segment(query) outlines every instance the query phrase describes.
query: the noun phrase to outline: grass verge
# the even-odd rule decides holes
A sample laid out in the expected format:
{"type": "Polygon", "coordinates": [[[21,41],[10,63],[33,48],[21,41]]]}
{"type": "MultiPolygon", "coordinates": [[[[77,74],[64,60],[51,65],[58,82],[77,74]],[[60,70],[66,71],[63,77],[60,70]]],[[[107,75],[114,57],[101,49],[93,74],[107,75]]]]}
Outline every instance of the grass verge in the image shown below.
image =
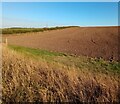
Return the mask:
{"type": "Polygon", "coordinates": [[[83,56],[79,56],[79,57],[68,54],[57,52],[51,52],[46,50],[36,49],[20,46],[10,45],[8,47],[18,52],[20,52],[24,54],[39,60],[40,59],[44,59],[48,62],[54,62],[62,64],[68,66],[74,66],[81,69],[88,69],[92,71],[106,73],[110,72],[114,74],[120,74],[120,63],[115,61],[106,61],[101,58],[102,59],[92,58],[91,58],[83,56]]]}

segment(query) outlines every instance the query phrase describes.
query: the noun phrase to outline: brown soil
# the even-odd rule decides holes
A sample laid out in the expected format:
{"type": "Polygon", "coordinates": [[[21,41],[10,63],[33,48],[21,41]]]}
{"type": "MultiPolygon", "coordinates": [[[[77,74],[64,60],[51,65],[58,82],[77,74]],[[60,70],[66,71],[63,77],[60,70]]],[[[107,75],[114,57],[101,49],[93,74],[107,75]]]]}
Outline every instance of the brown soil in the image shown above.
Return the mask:
{"type": "Polygon", "coordinates": [[[63,52],[78,55],[82,55],[92,57],[101,57],[108,60],[108,59],[111,60],[111,59],[118,60],[118,48],[119,44],[118,39],[118,27],[75,27],[73,28],[69,28],[61,30],[56,30],[43,32],[33,33],[29,33],[17,35],[11,35],[7,36],[9,45],[10,44],[14,44],[17,45],[30,47],[35,48],[45,49],[53,51],[63,52]]]}

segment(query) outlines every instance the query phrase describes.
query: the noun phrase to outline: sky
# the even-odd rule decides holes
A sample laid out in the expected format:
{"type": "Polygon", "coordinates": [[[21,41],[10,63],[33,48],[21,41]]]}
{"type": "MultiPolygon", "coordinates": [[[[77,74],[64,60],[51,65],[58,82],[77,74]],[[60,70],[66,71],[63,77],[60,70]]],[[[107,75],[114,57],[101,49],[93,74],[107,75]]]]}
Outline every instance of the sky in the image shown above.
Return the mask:
{"type": "Polygon", "coordinates": [[[118,2],[120,0],[2,0],[2,2],[118,2]]]}
{"type": "Polygon", "coordinates": [[[118,3],[116,2],[2,2],[2,27],[43,27],[48,26],[46,27],[57,26],[117,26],[118,24],[118,3]]]}

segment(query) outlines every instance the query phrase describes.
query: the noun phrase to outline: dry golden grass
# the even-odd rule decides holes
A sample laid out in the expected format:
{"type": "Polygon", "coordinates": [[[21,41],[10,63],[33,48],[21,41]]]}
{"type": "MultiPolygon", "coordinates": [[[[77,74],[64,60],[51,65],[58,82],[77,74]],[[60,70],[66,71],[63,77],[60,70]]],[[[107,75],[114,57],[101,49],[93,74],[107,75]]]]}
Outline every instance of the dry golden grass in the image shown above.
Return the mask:
{"type": "Polygon", "coordinates": [[[39,61],[18,53],[5,47],[3,47],[3,61],[2,76],[3,82],[2,86],[3,86],[2,94],[2,98],[3,102],[120,102],[120,93],[119,76],[115,76],[108,73],[104,74],[106,73],[95,72],[85,69],[81,69],[77,68],[74,66],[65,66],[59,63],[55,64],[56,63],[49,63],[44,60],[45,61],[39,61]]]}

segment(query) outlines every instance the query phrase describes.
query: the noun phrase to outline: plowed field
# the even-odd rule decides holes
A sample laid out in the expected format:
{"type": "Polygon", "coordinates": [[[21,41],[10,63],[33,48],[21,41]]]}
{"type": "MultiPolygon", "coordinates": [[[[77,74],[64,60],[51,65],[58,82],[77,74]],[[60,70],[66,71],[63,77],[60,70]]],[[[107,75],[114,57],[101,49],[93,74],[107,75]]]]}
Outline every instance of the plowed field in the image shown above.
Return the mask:
{"type": "Polygon", "coordinates": [[[5,37],[7,36],[8,42],[8,44],[10,44],[22,46],[36,48],[48,50],[53,51],[61,52],[78,55],[82,55],[90,57],[101,57],[108,60],[112,59],[117,60],[118,60],[118,49],[119,45],[118,38],[118,27],[74,27],[72,28],[68,28],[66,29],[49,31],[32,33],[26,33],[13,35],[4,36],[5,37]]]}

